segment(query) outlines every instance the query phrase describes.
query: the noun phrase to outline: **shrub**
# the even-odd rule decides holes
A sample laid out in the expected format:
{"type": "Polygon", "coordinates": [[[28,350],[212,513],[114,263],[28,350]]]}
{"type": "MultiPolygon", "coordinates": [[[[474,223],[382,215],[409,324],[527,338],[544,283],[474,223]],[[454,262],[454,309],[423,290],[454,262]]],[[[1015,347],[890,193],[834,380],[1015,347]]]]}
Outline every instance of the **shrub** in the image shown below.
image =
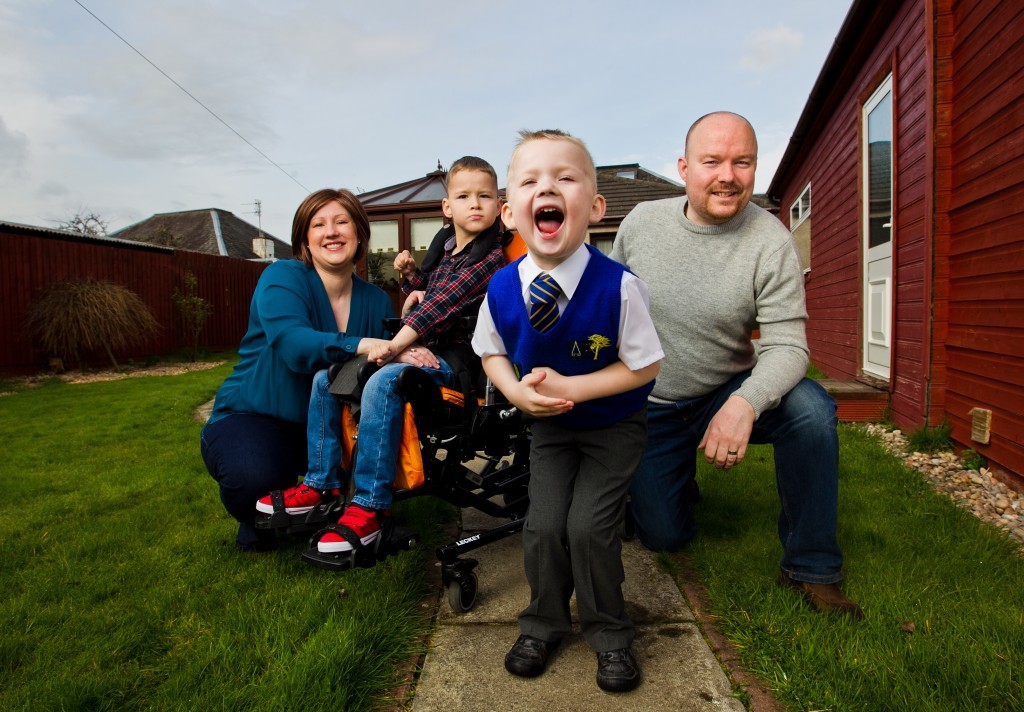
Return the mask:
{"type": "Polygon", "coordinates": [[[367,254],[367,272],[368,280],[373,283],[379,285],[384,283],[386,279],[385,274],[387,259],[383,253],[377,252],[371,252],[367,254]]]}
{"type": "Polygon", "coordinates": [[[199,339],[202,329],[212,312],[212,306],[204,299],[198,295],[197,290],[198,281],[194,273],[187,270],[184,275],[184,291],[175,290],[173,296],[174,302],[181,316],[185,332],[190,344],[192,362],[197,361],[199,349],[199,339]]]}
{"type": "Polygon", "coordinates": [[[926,453],[951,450],[953,445],[951,435],[951,428],[946,421],[934,427],[926,425],[907,434],[908,445],[912,451],[926,453]]]}
{"type": "Polygon", "coordinates": [[[139,345],[158,332],[159,326],[148,307],[137,294],[121,285],[88,278],[66,280],[52,284],[29,309],[27,323],[32,334],[47,351],[61,358],[66,363],[73,360],[80,366],[82,353],[104,350],[114,367],[119,368],[113,350],[139,345]]]}
{"type": "Polygon", "coordinates": [[[987,460],[983,455],[972,449],[968,448],[963,450],[960,456],[961,462],[965,469],[978,471],[987,466],[987,460]]]}

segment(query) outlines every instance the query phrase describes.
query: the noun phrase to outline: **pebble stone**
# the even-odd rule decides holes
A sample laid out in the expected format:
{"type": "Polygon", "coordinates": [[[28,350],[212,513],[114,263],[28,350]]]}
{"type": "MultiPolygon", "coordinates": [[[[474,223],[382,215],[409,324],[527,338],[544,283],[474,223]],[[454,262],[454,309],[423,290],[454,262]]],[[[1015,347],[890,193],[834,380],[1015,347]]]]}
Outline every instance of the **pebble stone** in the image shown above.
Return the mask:
{"type": "Polygon", "coordinates": [[[935,490],[949,496],[960,506],[984,521],[994,525],[1019,544],[1024,544],[1024,495],[1007,486],[997,479],[984,467],[979,470],[966,470],[958,455],[950,451],[934,453],[909,452],[906,438],[899,429],[891,429],[875,424],[865,424],[864,428],[870,434],[876,437],[885,449],[898,457],[907,465],[923,473],[935,490]]]}

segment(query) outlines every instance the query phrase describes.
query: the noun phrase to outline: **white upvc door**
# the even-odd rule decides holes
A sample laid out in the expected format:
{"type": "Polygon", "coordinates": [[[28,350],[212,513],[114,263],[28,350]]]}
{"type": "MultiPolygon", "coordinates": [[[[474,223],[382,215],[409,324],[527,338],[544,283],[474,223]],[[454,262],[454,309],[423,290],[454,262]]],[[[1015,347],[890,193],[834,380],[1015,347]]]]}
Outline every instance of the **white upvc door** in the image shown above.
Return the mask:
{"type": "Polygon", "coordinates": [[[885,380],[889,379],[891,370],[893,273],[892,248],[893,220],[893,111],[891,74],[883,82],[863,107],[863,144],[862,149],[863,183],[862,187],[864,256],[863,283],[863,369],[865,373],[885,380]]]}

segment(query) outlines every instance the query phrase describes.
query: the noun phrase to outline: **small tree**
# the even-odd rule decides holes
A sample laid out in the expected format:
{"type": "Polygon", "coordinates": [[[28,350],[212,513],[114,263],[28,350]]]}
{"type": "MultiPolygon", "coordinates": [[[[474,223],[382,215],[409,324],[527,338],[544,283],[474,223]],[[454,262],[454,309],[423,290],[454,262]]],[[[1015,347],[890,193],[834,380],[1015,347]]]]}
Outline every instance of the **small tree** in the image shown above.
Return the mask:
{"type": "Polygon", "coordinates": [[[173,297],[174,302],[181,316],[186,335],[189,340],[191,349],[191,361],[196,361],[198,357],[200,333],[212,312],[212,306],[197,293],[198,279],[192,271],[186,271],[184,275],[184,291],[175,290],[173,297]]]}
{"type": "Polygon", "coordinates": [[[138,345],[158,332],[159,326],[149,308],[138,295],[121,285],[88,278],[66,280],[52,284],[28,310],[28,327],[45,349],[67,362],[73,360],[80,366],[81,353],[104,349],[115,369],[119,367],[114,355],[114,350],[138,345]]]}
{"type": "Polygon", "coordinates": [[[84,213],[79,212],[67,220],[58,222],[56,227],[59,229],[78,233],[85,236],[106,236],[108,233],[108,222],[104,220],[97,214],[93,212],[84,213]]]}

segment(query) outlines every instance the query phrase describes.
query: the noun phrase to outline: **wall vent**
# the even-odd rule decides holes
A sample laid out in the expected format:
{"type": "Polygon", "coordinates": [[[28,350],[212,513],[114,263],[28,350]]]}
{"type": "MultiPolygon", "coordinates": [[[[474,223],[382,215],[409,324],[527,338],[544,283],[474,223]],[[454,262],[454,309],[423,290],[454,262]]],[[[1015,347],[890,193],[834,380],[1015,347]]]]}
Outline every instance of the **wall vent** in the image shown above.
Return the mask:
{"type": "Polygon", "coordinates": [[[991,410],[979,408],[974,408],[970,410],[971,420],[971,440],[983,444],[988,444],[990,440],[991,419],[992,415],[991,410]]]}

